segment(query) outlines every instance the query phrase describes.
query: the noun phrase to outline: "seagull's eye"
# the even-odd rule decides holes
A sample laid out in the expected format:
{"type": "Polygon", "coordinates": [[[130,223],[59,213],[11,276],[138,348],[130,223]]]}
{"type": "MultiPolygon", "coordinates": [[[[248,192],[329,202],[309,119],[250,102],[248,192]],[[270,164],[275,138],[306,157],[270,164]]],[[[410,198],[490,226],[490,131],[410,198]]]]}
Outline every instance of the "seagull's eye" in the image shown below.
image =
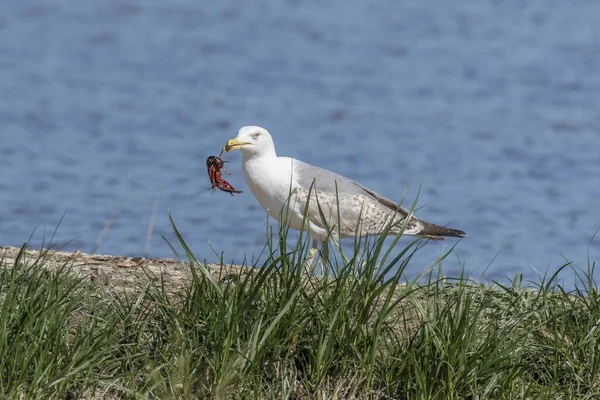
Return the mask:
{"type": "Polygon", "coordinates": [[[260,136],[260,132],[256,132],[252,135],[253,139],[256,139],[254,140],[258,139],[260,136]]]}

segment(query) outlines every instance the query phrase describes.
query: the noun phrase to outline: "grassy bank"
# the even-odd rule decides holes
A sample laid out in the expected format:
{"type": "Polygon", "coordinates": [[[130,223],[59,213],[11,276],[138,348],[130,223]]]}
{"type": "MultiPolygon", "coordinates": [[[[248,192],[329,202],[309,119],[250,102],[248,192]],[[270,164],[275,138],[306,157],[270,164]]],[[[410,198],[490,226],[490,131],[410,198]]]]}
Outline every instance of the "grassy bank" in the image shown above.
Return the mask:
{"type": "Polygon", "coordinates": [[[424,399],[595,398],[600,392],[600,298],[592,276],[593,265],[581,277],[574,292],[563,292],[554,275],[527,288],[518,279],[510,286],[480,284],[466,278],[444,279],[436,263],[419,281],[403,281],[403,272],[422,242],[412,242],[394,257],[381,239],[356,244],[354,254],[333,256],[325,278],[305,275],[303,261],[308,250],[304,239],[291,249],[284,240],[269,242],[265,263],[252,274],[241,269],[221,275],[197,261],[181,237],[174,246],[189,263],[189,282],[176,292],[167,291],[162,281],[151,280],[132,291],[110,291],[81,276],[69,261],[54,269],[44,268],[50,253],[41,252],[36,259],[26,259],[23,252],[0,270],[0,398],[134,398],[289,398],[379,398],[424,399]]]}

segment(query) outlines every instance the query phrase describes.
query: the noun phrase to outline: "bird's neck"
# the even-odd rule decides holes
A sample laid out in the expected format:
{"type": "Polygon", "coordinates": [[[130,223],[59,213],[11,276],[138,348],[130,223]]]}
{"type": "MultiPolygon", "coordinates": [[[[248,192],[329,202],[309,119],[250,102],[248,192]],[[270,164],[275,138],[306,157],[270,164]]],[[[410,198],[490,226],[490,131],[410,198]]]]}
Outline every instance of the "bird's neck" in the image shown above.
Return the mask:
{"type": "Polygon", "coordinates": [[[242,153],[243,159],[243,163],[261,161],[265,160],[266,161],[276,158],[277,158],[277,155],[274,148],[260,154],[253,153],[255,154],[250,154],[242,153]]]}
{"type": "Polygon", "coordinates": [[[242,166],[247,181],[258,183],[264,180],[274,172],[272,167],[278,165],[278,158],[274,150],[272,151],[264,152],[260,154],[243,154],[242,166]]]}

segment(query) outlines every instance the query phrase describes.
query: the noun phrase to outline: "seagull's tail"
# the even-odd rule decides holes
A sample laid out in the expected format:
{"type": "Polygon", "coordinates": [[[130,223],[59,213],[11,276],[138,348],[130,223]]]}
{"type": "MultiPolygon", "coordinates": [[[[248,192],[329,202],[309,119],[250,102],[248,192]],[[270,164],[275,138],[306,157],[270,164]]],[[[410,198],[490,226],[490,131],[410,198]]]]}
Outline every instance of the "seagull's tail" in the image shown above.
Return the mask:
{"type": "Polygon", "coordinates": [[[416,225],[419,229],[414,229],[413,232],[407,232],[405,233],[420,237],[439,241],[444,240],[444,237],[453,237],[464,238],[465,232],[460,230],[447,227],[438,226],[434,224],[419,220],[416,225]]]}

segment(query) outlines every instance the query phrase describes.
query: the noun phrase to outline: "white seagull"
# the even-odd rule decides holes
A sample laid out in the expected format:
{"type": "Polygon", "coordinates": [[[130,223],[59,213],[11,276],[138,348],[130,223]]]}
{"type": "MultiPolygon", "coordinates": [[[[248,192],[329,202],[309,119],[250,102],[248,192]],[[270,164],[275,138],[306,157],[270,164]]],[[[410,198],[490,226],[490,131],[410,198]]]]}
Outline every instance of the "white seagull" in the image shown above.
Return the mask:
{"type": "Polygon", "coordinates": [[[328,170],[313,166],[296,159],[277,155],[272,137],[266,129],[258,126],[245,126],[240,129],[236,138],[227,141],[223,151],[228,152],[239,149],[243,156],[242,167],[246,183],[261,206],[273,217],[281,223],[297,230],[308,230],[313,238],[310,260],[314,257],[318,242],[322,243],[323,258],[326,263],[328,251],[327,240],[347,237],[379,235],[386,226],[392,224],[387,234],[396,235],[406,225],[403,234],[435,240],[442,240],[446,237],[464,237],[465,231],[440,226],[418,219],[409,211],[388,199],[354,181],[328,170]]]}

